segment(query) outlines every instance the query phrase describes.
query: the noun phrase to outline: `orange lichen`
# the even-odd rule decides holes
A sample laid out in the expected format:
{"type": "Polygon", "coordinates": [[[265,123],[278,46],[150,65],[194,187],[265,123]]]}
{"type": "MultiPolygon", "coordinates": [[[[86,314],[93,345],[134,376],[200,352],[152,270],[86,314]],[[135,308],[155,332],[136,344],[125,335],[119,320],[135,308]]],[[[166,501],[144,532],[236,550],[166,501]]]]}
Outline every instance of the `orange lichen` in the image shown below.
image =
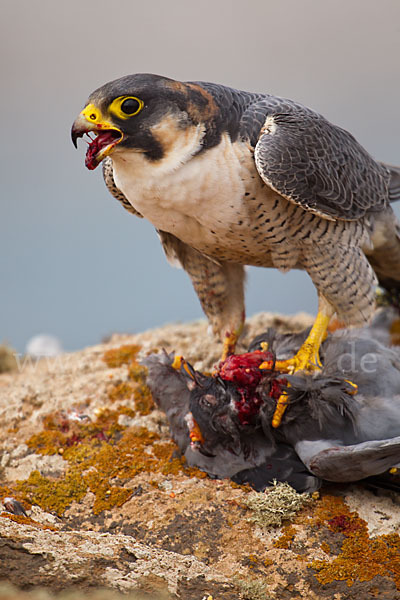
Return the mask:
{"type": "Polygon", "coordinates": [[[136,382],[143,383],[145,382],[146,376],[148,371],[147,368],[141,365],[135,361],[134,361],[129,365],[128,370],[128,376],[131,380],[136,382]]]}
{"type": "Polygon", "coordinates": [[[263,563],[264,567],[268,567],[274,564],[274,561],[271,559],[267,558],[263,560],[263,563]]]}
{"type": "Polygon", "coordinates": [[[254,491],[254,489],[248,484],[238,484],[234,482],[231,480],[228,481],[228,482],[231,488],[232,487],[234,489],[239,489],[247,493],[254,491]]]}
{"type": "Polygon", "coordinates": [[[140,347],[136,345],[126,345],[107,351],[103,358],[107,365],[111,368],[128,366],[125,382],[120,378],[114,383],[108,384],[108,396],[112,402],[133,400],[136,410],[121,403],[113,409],[105,408],[97,412],[95,421],[91,421],[84,412],[89,402],[68,412],[61,411],[47,415],[43,422],[44,430],[32,436],[27,442],[30,449],[41,454],[59,454],[66,463],[65,473],[60,477],[45,477],[37,471],[32,472],[27,480],[18,482],[17,491],[23,500],[37,504],[46,510],[55,512],[60,516],[73,501],[79,502],[89,490],[94,494],[93,512],[97,514],[126,502],[132,495],[132,479],[142,472],[152,472],[167,475],[184,473],[189,477],[208,477],[205,473],[196,468],[189,468],[184,458],[179,456],[178,447],[171,441],[161,441],[159,435],[142,427],[127,427],[118,423],[121,415],[133,417],[137,414],[148,415],[155,406],[150,390],[145,383],[146,369],[138,364],[135,359],[140,347]]]}
{"type": "Polygon", "coordinates": [[[288,549],[291,545],[296,533],[296,529],[291,524],[282,528],[282,535],[276,540],[275,540],[273,545],[277,548],[284,549],[288,549]]]}
{"type": "Polygon", "coordinates": [[[329,544],[325,542],[322,542],[320,547],[326,554],[330,554],[331,550],[329,544]]]}
{"type": "Polygon", "coordinates": [[[31,506],[31,503],[26,503],[20,494],[18,494],[13,486],[11,485],[0,484],[0,498],[1,502],[0,503],[7,497],[11,497],[18,501],[23,505],[25,509],[31,506]]]}
{"type": "Polygon", "coordinates": [[[122,405],[121,404],[118,408],[118,412],[129,417],[134,417],[136,414],[136,412],[132,409],[129,407],[122,405]]]}
{"type": "Polygon", "coordinates": [[[108,394],[109,399],[113,402],[117,400],[129,399],[133,397],[134,393],[134,387],[130,384],[126,382],[120,382],[109,387],[108,394]]]}
{"type": "Polygon", "coordinates": [[[126,345],[118,348],[107,351],[103,358],[109,367],[120,367],[124,365],[128,366],[127,378],[134,383],[119,381],[109,386],[108,391],[108,395],[111,401],[127,399],[133,398],[136,410],[142,415],[147,415],[156,407],[152,397],[151,392],[145,382],[147,369],[139,364],[135,359],[138,351],[140,350],[140,346],[132,345],[126,345]]]}
{"type": "Polygon", "coordinates": [[[395,319],[397,320],[394,320],[390,328],[391,342],[392,345],[400,345],[400,319],[395,319]]]}
{"type": "Polygon", "coordinates": [[[39,471],[33,471],[27,480],[17,482],[17,489],[27,497],[32,504],[36,504],[46,511],[50,512],[54,511],[60,516],[72,502],[82,500],[86,492],[87,487],[85,483],[82,479],[81,473],[76,469],[72,469],[67,471],[64,477],[60,479],[47,478],[41,475],[39,471]]]}
{"type": "Polygon", "coordinates": [[[119,415],[135,416],[135,412],[130,407],[118,406],[115,410],[105,409],[98,413],[96,422],[69,421],[64,413],[53,413],[44,420],[45,429],[28,440],[29,447],[40,454],[53,454],[58,452],[66,462],[67,466],[65,474],[58,478],[43,477],[38,471],[32,472],[27,480],[18,482],[17,489],[23,499],[61,515],[73,501],[80,501],[89,490],[94,494],[93,511],[96,515],[115,506],[120,506],[130,498],[133,493],[129,481],[142,472],[156,472],[166,475],[176,474],[182,472],[188,476],[206,477],[206,474],[196,469],[187,467],[185,459],[178,456],[177,447],[172,441],[161,442],[158,434],[143,427],[134,427],[128,428],[118,424],[119,415]]]}
{"type": "Polygon", "coordinates": [[[151,394],[151,392],[147,385],[143,384],[139,384],[137,388],[134,391],[135,409],[142,415],[147,415],[155,408],[155,404],[151,394]]]}
{"type": "Polygon", "coordinates": [[[52,455],[57,454],[61,448],[67,444],[67,436],[62,432],[55,430],[46,430],[36,434],[35,434],[26,442],[29,448],[35,450],[35,452],[45,455],[52,455]]]}
{"type": "MultiPolygon", "coordinates": [[[[316,508],[314,519],[314,524],[319,527],[325,526],[332,532],[338,532],[345,536],[339,555],[331,561],[317,560],[313,561],[310,566],[318,572],[314,575],[320,583],[324,585],[336,580],[346,582],[349,587],[356,581],[369,581],[378,575],[390,577],[395,583],[397,588],[400,589],[400,538],[398,534],[382,535],[375,538],[370,538],[366,522],[358,516],[357,512],[352,512],[341,497],[325,496],[316,508]]],[[[326,551],[327,543],[320,547],[326,551]]]]}
{"type": "Polygon", "coordinates": [[[246,562],[249,568],[253,568],[258,565],[259,561],[258,557],[256,555],[252,554],[247,557],[246,562]]]}
{"type": "Polygon", "coordinates": [[[40,529],[45,530],[58,531],[58,529],[52,526],[43,524],[34,520],[29,517],[26,517],[22,515],[16,515],[6,512],[2,512],[0,515],[1,518],[6,518],[10,520],[19,524],[24,524],[33,526],[40,529]]]}
{"type": "Polygon", "coordinates": [[[115,348],[111,349],[105,352],[103,359],[109,368],[115,368],[130,364],[136,358],[137,354],[141,348],[140,345],[128,344],[115,348]]]}

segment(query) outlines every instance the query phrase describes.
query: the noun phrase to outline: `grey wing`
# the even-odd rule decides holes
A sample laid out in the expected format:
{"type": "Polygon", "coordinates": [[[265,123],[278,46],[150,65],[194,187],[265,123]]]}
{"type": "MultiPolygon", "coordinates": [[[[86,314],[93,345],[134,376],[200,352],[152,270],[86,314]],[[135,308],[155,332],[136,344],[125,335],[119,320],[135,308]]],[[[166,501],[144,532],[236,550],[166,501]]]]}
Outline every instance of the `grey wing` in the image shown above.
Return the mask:
{"type": "MultiPolygon", "coordinates": [[[[317,476],[328,481],[345,482],[357,481],[370,476],[380,474],[397,465],[400,463],[400,437],[396,437],[391,439],[369,441],[354,445],[342,446],[337,446],[326,448],[315,454],[308,460],[305,463],[309,470],[317,476]]],[[[317,441],[313,443],[317,446],[317,441]]]]}
{"type": "Polygon", "coordinates": [[[395,201],[400,200],[400,167],[383,163],[380,163],[389,170],[390,174],[389,197],[391,203],[395,201]]]}
{"type": "Polygon", "coordinates": [[[117,199],[127,211],[136,216],[140,218],[144,217],[136,210],[117,186],[116,186],[113,174],[113,168],[111,159],[107,156],[103,161],[102,165],[103,171],[103,177],[107,188],[113,197],[117,199]]]}
{"type": "Polygon", "coordinates": [[[258,172],[265,183],[288,200],[327,219],[356,220],[370,210],[381,210],[389,203],[390,170],[374,160],[350,133],[332,124],[319,114],[288,100],[273,98],[273,101],[265,100],[247,110],[258,111],[256,121],[259,122],[260,109],[264,106],[264,120],[255,149],[255,161],[258,172]]]}

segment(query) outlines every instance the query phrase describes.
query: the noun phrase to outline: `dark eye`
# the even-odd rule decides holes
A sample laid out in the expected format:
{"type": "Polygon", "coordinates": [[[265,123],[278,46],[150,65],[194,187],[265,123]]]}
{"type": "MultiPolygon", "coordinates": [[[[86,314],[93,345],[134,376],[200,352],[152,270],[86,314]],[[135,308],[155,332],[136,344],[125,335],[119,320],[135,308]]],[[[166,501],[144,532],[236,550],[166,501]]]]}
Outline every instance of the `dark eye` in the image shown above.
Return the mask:
{"type": "Polygon", "coordinates": [[[209,408],[216,405],[217,403],[217,401],[214,395],[210,394],[205,394],[207,395],[202,396],[200,400],[200,402],[204,407],[209,408]]]}
{"type": "Polygon", "coordinates": [[[125,100],[124,100],[121,105],[121,111],[127,115],[132,115],[140,110],[141,106],[138,100],[137,100],[133,98],[129,98],[125,100]]]}

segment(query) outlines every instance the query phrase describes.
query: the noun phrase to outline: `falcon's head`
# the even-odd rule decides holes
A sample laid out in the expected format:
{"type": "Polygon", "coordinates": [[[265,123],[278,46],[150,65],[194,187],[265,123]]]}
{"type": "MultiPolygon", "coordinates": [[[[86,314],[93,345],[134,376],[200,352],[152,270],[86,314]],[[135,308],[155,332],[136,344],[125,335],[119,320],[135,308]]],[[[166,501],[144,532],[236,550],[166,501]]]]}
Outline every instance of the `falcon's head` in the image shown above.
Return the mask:
{"type": "Polygon", "coordinates": [[[183,83],[159,76],[148,74],[138,74],[123,77],[102,86],[91,94],[85,106],[73,124],[71,133],[73,144],[77,147],[77,139],[85,134],[89,137],[85,163],[88,169],[95,169],[104,158],[112,153],[122,157],[125,151],[142,153],[149,161],[158,161],[171,154],[176,155],[176,160],[180,161],[199,152],[205,147],[209,147],[219,142],[221,128],[221,112],[212,95],[200,85],[195,83],[183,83]]]}

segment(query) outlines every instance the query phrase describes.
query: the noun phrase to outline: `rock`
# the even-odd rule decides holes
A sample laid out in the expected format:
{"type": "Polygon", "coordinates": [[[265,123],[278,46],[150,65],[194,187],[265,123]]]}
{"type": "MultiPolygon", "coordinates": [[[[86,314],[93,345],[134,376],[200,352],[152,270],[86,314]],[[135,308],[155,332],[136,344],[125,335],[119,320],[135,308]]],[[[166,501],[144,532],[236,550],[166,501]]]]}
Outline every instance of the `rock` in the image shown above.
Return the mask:
{"type": "Polygon", "coordinates": [[[35,358],[50,357],[54,357],[62,354],[63,350],[62,345],[60,341],[56,336],[47,334],[39,334],[29,339],[26,345],[26,354],[30,356],[35,358]]]}
{"type": "MultiPolygon", "coordinates": [[[[397,496],[390,493],[377,494],[361,486],[331,485],[312,497],[277,526],[255,514],[250,499],[251,490],[227,480],[214,480],[185,464],[171,440],[164,415],[154,408],[138,359],[157,348],[182,354],[199,369],[210,369],[219,357],[219,348],[206,333],[206,323],[174,325],[132,336],[114,335],[109,342],[71,354],[24,365],[19,372],[0,374],[1,460],[0,500],[11,496],[23,505],[28,517],[0,512],[0,579],[15,587],[0,587],[0,598],[30,598],[29,588],[45,587],[49,598],[60,589],[87,593],[102,586],[110,591],[93,591],[93,599],[106,600],[121,592],[136,600],[148,597],[156,599],[213,600],[311,599],[400,598],[400,546],[397,496]]],[[[313,321],[305,315],[288,319],[265,314],[250,318],[241,351],[253,336],[270,326],[299,331],[313,321]]],[[[265,503],[257,502],[258,512],[265,503]]]]}

